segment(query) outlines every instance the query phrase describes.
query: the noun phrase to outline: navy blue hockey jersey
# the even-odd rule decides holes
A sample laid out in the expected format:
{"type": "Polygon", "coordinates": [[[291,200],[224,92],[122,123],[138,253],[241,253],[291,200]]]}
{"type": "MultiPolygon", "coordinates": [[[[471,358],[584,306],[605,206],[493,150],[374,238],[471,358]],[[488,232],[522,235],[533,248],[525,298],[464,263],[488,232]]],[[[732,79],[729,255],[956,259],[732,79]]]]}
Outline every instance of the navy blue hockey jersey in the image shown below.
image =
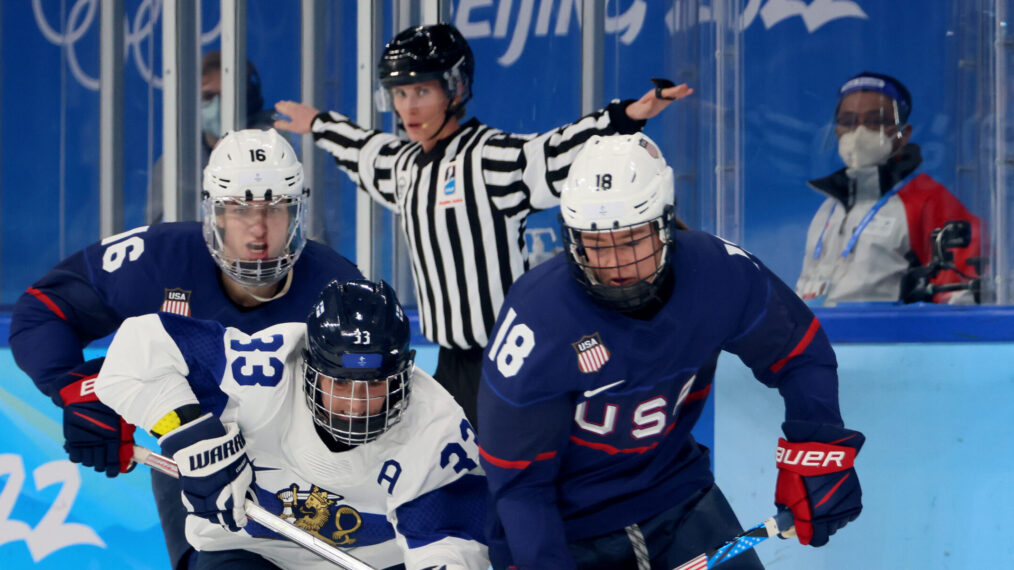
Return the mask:
{"type": "Polygon", "coordinates": [[[83,362],[82,348],[90,342],[114,332],[125,318],[162,310],[214,321],[250,333],[280,322],[303,322],[322,288],[333,279],[346,280],[363,278],[355,265],[326,246],[309,241],[294,267],[291,287],[285,296],[254,308],[243,308],[232,303],[220,284],[221,276],[203,238],[201,224],[197,222],[180,222],[141,227],[104,239],[66,258],[27,290],[16,303],[11,321],[10,346],[17,363],[54,402],[60,403],[59,390],[72,379],[65,374],[83,362]]]}
{"type": "Polygon", "coordinates": [[[737,246],[702,232],[678,231],[671,260],[675,274],[672,297],[651,320],[639,320],[597,306],[571,276],[564,253],[528,272],[511,288],[486,351],[479,396],[480,454],[514,561],[520,567],[571,568],[565,542],[606,534],[660,513],[714,483],[706,450],[690,436],[711,387],[720,350],[736,353],[762,383],[780,390],[786,402],[787,418],[840,425],[835,354],[815,317],[793,292],[755,258],[737,246]]]}

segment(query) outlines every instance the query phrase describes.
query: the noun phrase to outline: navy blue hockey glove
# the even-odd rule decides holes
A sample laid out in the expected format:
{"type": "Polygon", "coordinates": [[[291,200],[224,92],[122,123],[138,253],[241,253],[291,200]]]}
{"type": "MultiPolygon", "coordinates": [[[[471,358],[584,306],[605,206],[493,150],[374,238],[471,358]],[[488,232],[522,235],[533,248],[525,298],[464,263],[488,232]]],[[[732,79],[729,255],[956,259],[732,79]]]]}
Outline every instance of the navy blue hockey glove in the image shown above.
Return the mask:
{"type": "Polygon", "coordinates": [[[236,424],[223,425],[219,419],[211,414],[205,414],[196,420],[180,427],[160,438],[159,442],[164,454],[171,456],[179,468],[183,503],[189,513],[218,524],[234,532],[246,525],[245,499],[248,494],[253,498],[251,489],[254,479],[252,467],[245,452],[246,443],[236,424]]]}
{"type": "Polygon", "coordinates": [[[65,440],[64,447],[71,461],[93,468],[98,472],[105,472],[108,477],[114,477],[120,473],[126,473],[133,469],[134,426],[125,422],[116,412],[100,401],[94,391],[94,382],[105,358],[100,358],[85,362],[66,374],[74,381],[59,391],[63,407],[63,428],[65,440]]]}
{"type": "Polygon", "coordinates": [[[780,438],[776,455],[778,474],[775,502],[779,509],[791,509],[799,542],[804,545],[823,546],[835,532],[857,518],[862,509],[861,490],[853,465],[854,460],[865,440],[862,433],[830,425],[798,421],[788,421],[782,425],[786,438],[780,438]]]}

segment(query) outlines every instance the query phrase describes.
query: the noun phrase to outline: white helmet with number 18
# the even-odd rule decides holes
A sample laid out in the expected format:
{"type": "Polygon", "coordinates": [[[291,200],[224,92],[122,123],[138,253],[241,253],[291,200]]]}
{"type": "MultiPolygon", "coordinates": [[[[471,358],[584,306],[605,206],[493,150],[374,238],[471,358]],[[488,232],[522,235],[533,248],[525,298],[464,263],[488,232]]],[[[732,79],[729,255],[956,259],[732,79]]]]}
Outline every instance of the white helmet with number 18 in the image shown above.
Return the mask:
{"type": "Polygon", "coordinates": [[[674,187],[672,169],[667,165],[656,144],[642,133],[631,135],[595,136],[587,141],[571,166],[561,194],[561,220],[564,242],[573,275],[595,301],[608,308],[624,312],[636,311],[657,298],[666,274],[668,258],[673,244],[672,235],[674,224],[674,187]]]}
{"type": "Polygon", "coordinates": [[[246,287],[261,287],[275,283],[284,278],[298,258],[305,244],[305,212],[309,190],[305,188],[303,169],[290,144],[273,129],[266,130],[248,129],[226,134],[212,151],[208,165],[204,170],[202,212],[205,239],[212,256],[228,277],[246,287]]]}

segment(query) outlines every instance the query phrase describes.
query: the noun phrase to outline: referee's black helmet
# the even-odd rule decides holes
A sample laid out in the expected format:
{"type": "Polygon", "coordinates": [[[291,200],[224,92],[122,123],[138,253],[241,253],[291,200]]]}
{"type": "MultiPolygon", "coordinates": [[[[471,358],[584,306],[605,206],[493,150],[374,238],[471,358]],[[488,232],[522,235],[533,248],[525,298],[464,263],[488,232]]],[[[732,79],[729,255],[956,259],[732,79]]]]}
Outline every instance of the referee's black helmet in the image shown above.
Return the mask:
{"type": "Polygon", "coordinates": [[[378,78],[382,88],[389,89],[396,86],[439,79],[450,100],[460,94],[462,104],[471,98],[471,94],[475,63],[473,54],[464,36],[452,25],[441,23],[409,28],[399,33],[385,48],[378,66],[378,78]]]}

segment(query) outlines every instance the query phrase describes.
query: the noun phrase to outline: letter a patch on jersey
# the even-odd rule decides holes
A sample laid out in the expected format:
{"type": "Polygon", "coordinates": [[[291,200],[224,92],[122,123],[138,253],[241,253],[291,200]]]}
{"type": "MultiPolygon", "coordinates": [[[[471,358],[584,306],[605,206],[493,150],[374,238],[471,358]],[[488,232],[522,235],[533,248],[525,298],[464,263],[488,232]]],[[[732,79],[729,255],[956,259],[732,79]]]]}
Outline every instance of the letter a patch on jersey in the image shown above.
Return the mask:
{"type": "Polygon", "coordinates": [[[583,373],[593,373],[598,371],[610,358],[610,352],[604,345],[601,340],[599,333],[595,333],[591,335],[584,336],[576,342],[571,343],[577,354],[578,368],[583,373]]]}
{"type": "Polygon", "coordinates": [[[191,311],[189,303],[191,292],[177,288],[165,290],[165,299],[159,311],[164,312],[172,313],[184,316],[191,316],[191,311]]]}

